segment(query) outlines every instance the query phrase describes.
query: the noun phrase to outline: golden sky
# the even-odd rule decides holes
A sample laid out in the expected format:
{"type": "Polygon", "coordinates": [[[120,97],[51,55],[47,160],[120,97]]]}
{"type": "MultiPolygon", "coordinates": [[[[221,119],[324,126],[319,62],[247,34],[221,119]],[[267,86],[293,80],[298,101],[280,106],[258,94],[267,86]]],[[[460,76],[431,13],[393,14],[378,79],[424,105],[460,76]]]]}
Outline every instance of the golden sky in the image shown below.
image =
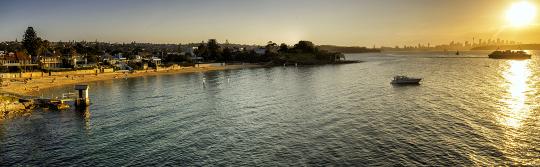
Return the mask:
{"type": "MultiPolygon", "coordinates": [[[[22,1],[0,2],[0,22],[3,26],[0,30],[0,41],[21,39],[26,26],[33,26],[42,37],[54,41],[76,40],[122,42],[182,43],[197,42],[215,37],[221,43],[227,39],[232,43],[263,44],[270,40],[279,43],[283,42],[291,44],[299,40],[310,40],[318,44],[329,44],[355,46],[385,46],[427,44],[439,44],[454,41],[464,42],[473,38],[492,39],[498,38],[533,43],[539,42],[540,34],[537,16],[529,25],[517,27],[507,25],[506,12],[513,4],[521,2],[517,0],[308,0],[209,0],[203,1],[191,0],[169,1],[120,0],[114,1],[97,0],[93,1],[71,0],[45,1],[30,0],[22,1]]],[[[526,1],[537,9],[539,1],[526,1]]]]}

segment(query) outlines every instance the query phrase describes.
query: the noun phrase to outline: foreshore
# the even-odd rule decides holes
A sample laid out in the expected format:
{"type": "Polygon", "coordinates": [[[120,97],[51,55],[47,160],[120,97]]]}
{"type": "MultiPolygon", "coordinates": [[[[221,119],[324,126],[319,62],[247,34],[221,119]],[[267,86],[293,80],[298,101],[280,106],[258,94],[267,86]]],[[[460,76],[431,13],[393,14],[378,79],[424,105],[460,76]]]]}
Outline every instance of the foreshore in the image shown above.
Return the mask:
{"type": "Polygon", "coordinates": [[[1,92],[25,96],[34,96],[39,94],[41,90],[56,87],[79,84],[83,84],[98,81],[108,80],[129,78],[146,76],[170,74],[189,73],[222,70],[235,69],[248,68],[263,67],[263,65],[253,64],[246,64],[242,65],[234,65],[218,66],[202,67],[198,68],[194,67],[187,67],[177,70],[166,70],[156,71],[152,70],[129,72],[117,72],[93,74],[57,76],[48,76],[29,79],[20,78],[14,79],[4,79],[4,84],[0,89],[1,92]]]}

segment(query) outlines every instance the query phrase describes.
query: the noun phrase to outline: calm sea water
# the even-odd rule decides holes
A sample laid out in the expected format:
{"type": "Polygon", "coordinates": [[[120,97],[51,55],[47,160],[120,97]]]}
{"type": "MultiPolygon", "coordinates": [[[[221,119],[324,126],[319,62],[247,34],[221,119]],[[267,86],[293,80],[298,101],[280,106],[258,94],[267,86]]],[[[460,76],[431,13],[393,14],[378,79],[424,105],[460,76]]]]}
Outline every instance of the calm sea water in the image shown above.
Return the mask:
{"type": "MultiPolygon", "coordinates": [[[[102,166],[133,165],[137,166],[156,165],[182,165],[197,166],[216,165],[247,166],[324,165],[387,166],[404,165],[408,166],[427,165],[461,166],[484,165],[540,165],[540,118],[539,97],[540,55],[524,61],[487,59],[487,52],[466,52],[459,56],[437,52],[352,54],[346,58],[366,61],[356,64],[301,67],[279,67],[154,76],[91,83],[92,106],[84,111],[36,111],[29,117],[0,121],[0,165],[27,165],[48,166],[53,165],[102,166]],[[391,77],[397,74],[424,77],[421,86],[393,86],[389,84],[391,77]],[[207,81],[203,87],[203,77],[207,81]]],[[[44,95],[71,90],[72,86],[44,92],[44,95]]]]}

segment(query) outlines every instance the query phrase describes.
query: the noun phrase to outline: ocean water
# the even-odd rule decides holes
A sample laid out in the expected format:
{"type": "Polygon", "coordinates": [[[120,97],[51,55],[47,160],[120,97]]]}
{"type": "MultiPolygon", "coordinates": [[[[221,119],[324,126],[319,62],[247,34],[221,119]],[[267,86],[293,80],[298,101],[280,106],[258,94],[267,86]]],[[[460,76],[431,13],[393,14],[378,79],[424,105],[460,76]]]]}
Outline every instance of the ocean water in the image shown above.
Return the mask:
{"type": "MultiPolygon", "coordinates": [[[[532,60],[495,60],[487,58],[488,52],[464,52],[458,56],[441,52],[409,52],[350,54],[346,58],[365,61],[355,64],[297,67],[292,66],[219,71],[200,73],[164,75],[96,82],[91,84],[90,96],[93,104],[85,110],[51,111],[36,110],[31,116],[0,121],[0,165],[65,166],[132,166],[165,165],[196,166],[316,166],[338,165],[351,166],[418,166],[422,165],[463,166],[521,165],[540,166],[540,118],[539,97],[540,57],[535,50],[532,60]],[[420,86],[394,86],[389,83],[392,77],[399,74],[424,77],[420,86]]],[[[72,91],[70,86],[44,91],[43,96],[54,96],[59,92],[72,91]]]]}

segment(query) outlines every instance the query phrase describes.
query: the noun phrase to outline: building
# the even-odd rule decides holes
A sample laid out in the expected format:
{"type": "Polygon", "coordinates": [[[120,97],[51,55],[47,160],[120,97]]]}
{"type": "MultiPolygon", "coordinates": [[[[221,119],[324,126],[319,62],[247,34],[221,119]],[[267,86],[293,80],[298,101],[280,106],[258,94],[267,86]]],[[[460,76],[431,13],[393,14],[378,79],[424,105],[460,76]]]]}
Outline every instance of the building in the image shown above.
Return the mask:
{"type": "Polygon", "coordinates": [[[127,64],[128,61],[127,58],[123,57],[124,56],[120,53],[116,54],[112,56],[108,55],[108,54],[104,56],[102,57],[104,57],[103,61],[106,62],[107,62],[112,65],[118,64],[120,63],[127,64]]]}
{"type": "Polygon", "coordinates": [[[132,62],[139,63],[143,61],[143,57],[139,55],[135,55],[134,59],[128,61],[132,62]]]}
{"type": "Polygon", "coordinates": [[[52,53],[48,51],[46,51],[43,55],[38,57],[38,63],[41,69],[50,69],[61,68],[63,63],[62,64],[62,60],[60,52],[53,51],[52,53]]]}
{"type": "Polygon", "coordinates": [[[40,67],[43,69],[50,69],[61,68],[62,66],[62,61],[60,57],[52,56],[50,57],[40,57],[39,62],[40,67]]]}
{"type": "Polygon", "coordinates": [[[195,62],[199,62],[203,60],[203,57],[200,57],[195,54],[195,51],[199,48],[197,47],[188,47],[184,49],[184,51],[185,55],[186,55],[192,60],[195,62]]]}
{"type": "Polygon", "coordinates": [[[150,62],[156,65],[156,67],[160,65],[161,65],[162,60],[160,58],[156,57],[152,57],[150,60],[150,62]]]}
{"type": "Polygon", "coordinates": [[[15,53],[11,52],[0,57],[0,65],[2,69],[3,70],[11,72],[18,71],[24,71],[36,69],[38,68],[38,64],[32,64],[32,60],[30,56],[25,53],[21,51],[19,51],[15,53]]]}

